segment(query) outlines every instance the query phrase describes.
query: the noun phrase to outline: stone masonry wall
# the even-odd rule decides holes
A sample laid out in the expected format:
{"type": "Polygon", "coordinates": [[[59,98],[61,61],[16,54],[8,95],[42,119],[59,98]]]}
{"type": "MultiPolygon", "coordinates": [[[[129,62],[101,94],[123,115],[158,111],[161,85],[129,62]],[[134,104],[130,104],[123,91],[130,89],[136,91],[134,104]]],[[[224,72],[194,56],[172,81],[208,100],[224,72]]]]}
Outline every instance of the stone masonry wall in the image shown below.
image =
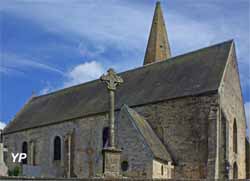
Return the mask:
{"type": "MultiPolygon", "coordinates": [[[[23,177],[11,177],[13,178],[7,177],[1,177],[0,175],[0,180],[3,181],[160,181],[177,181],[179,180],[171,179],[144,179],[146,178],[141,179],[125,178],[118,178],[114,179],[108,178],[104,179],[104,178],[71,178],[65,179],[67,178],[41,178],[23,177]]],[[[202,181],[201,179],[200,181],[202,181]]]]}
{"type": "MultiPolygon", "coordinates": [[[[209,168],[207,166],[208,155],[211,150],[208,149],[208,139],[209,135],[208,126],[208,120],[211,104],[217,99],[216,95],[209,95],[205,96],[192,96],[159,103],[146,105],[134,108],[137,112],[145,117],[172,155],[176,165],[172,176],[176,178],[206,178],[209,168]]],[[[80,177],[89,177],[102,175],[103,168],[102,157],[102,129],[108,125],[108,117],[106,113],[92,116],[48,126],[15,133],[4,136],[5,144],[9,149],[7,163],[12,168],[16,165],[12,163],[10,153],[12,152],[16,153],[21,151],[21,145],[23,141],[30,141],[35,140],[36,144],[36,164],[41,167],[42,172],[42,176],[66,176],[67,167],[63,161],[59,162],[53,162],[53,140],[58,134],[63,140],[68,133],[74,130],[74,146],[73,175],[80,177]]],[[[212,129],[211,133],[216,132],[216,130],[212,129]]],[[[125,147],[129,145],[122,145],[125,147]]]]}
{"type": "MultiPolygon", "coordinates": [[[[66,177],[66,168],[63,160],[61,161],[53,161],[53,141],[55,136],[60,136],[63,142],[66,135],[74,129],[75,140],[74,149],[74,158],[73,162],[74,174],[72,175],[77,175],[79,177],[87,177],[97,175],[102,173],[102,128],[108,126],[107,119],[107,115],[97,115],[94,117],[90,117],[74,120],[75,121],[66,122],[46,127],[42,127],[21,132],[14,133],[6,136],[4,136],[5,142],[4,140],[5,145],[9,148],[7,159],[7,165],[12,169],[19,164],[12,164],[11,152],[16,153],[21,152],[22,142],[27,140],[28,144],[31,140],[35,140],[36,144],[36,162],[41,168],[42,176],[57,177],[66,177]]],[[[62,158],[64,158],[65,150],[64,146],[62,146],[62,158]]],[[[28,162],[30,163],[30,158],[28,158],[28,162]]]]}
{"type": "Polygon", "coordinates": [[[229,59],[224,76],[220,89],[220,98],[221,110],[225,115],[227,131],[226,134],[226,158],[229,162],[231,166],[229,173],[229,178],[233,178],[233,171],[232,167],[235,161],[238,166],[238,178],[245,178],[246,175],[245,170],[245,148],[246,126],[246,122],[242,96],[241,93],[240,83],[238,69],[235,54],[234,46],[232,46],[230,54],[229,59]],[[233,153],[233,123],[236,119],[237,127],[237,140],[238,146],[237,153],[233,153]]]}
{"type": "MultiPolygon", "coordinates": [[[[212,104],[217,101],[217,95],[209,95],[205,96],[192,96],[155,104],[139,107],[134,109],[146,118],[172,155],[175,162],[175,169],[174,178],[184,178],[193,179],[206,178],[209,171],[212,172],[208,169],[214,169],[215,165],[208,166],[207,168],[208,154],[213,151],[217,147],[213,146],[208,147],[208,139],[211,135],[216,135],[216,129],[210,129],[211,132],[208,131],[210,125],[208,120],[210,109],[212,104]]],[[[215,142],[215,137],[213,136],[211,142],[213,145],[215,142]]],[[[211,124],[216,124],[216,120],[210,123],[211,124]]],[[[213,178],[213,176],[209,176],[208,178],[213,178]]]]}
{"type": "Polygon", "coordinates": [[[131,177],[152,178],[152,164],[153,156],[147,145],[144,140],[144,139],[133,123],[131,121],[129,117],[123,112],[120,113],[117,125],[117,139],[118,145],[122,150],[121,161],[127,161],[129,166],[127,171],[123,171],[121,170],[122,175],[124,176],[131,177]]]}

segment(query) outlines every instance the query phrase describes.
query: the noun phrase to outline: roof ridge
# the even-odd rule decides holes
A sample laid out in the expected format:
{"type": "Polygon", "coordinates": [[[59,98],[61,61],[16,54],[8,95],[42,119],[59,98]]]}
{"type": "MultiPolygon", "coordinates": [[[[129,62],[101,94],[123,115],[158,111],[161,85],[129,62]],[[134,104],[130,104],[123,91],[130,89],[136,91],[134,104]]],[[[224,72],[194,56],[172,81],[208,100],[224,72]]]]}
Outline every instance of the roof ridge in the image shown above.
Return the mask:
{"type": "MultiPolygon", "coordinates": [[[[213,48],[217,46],[218,46],[229,43],[229,42],[231,43],[235,40],[231,39],[229,40],[228,40],[218,43],[208,46],[204,47],[205,48],[201,48],[194,50],[193,50],[189,52],[178,55],[175,56],[168,59],[165,60],[167,60],[176,59],[180,57],[189,55],[195,53],[199,52],[200,51],[204,51],[208,49],[213,48]]],[[[159,62],[155,62],[142,66],[144,67],[151,66],[155,64],[165,63],[168,62],[172,62],[170,61],[157,61],[159,62]]]]}
{"type": "MultiPolygon", "coordinates": [[[[134,71],[142,69],[156,65],[161,64],[167,63],[171,63],[174,61],[170,61],[176,59],[180,57],[190,55],[197,52],[202,51],[218,46],[225,44],[230,42],[231,44],[234,40],[232,39],[230,39],[219,43],[213,44],[213,45],[198,49],[182,54],[172,57],[166,60],[169,60],[167,61],[160,61],[145,65],[144,66],[136,67],[132,69],[126,70],[122,72],[118,73],[118,75],[124,74],[125,73],[134,71]]],[[[90,84],[99,81],[99,79],[94,79],[96,80],[93,80],[82,83],[69,87],[58,90],[55,91],[47,94],[36,96],[33,97],[33,100],[43,97],[44,97],[55,94],[69,90],[71,90],[77,87],[81,87],[81,86],[90,84]]]]}

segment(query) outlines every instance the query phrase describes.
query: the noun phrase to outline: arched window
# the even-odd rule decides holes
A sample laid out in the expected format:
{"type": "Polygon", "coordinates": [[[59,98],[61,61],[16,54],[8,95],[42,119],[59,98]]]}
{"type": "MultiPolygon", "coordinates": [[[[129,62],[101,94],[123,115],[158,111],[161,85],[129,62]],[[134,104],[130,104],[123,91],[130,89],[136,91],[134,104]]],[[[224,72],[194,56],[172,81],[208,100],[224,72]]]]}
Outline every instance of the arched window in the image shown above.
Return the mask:
{"type": "Polygon", "coordinates": [[[61,160],[61,138],[58,136],[56,136],[54,140],[54,160],[61,160]]]}
{"type": "Polygon", "coordinates": [[[236,119],[234,119],[233,130],[233,152],[236,153],[237,153],[237,128],[236,119]]]}
{"type": "Polygon", "coordinates": [[[26,153],[27,157],[24,159],[22,159],[22,164],[27,164],[28,152],[28,144],[25,140],[25,142],[23,142],[22,147],[22,153],[26,153]]]}
{"type": "Polygon", "coordinates": [[[103,147],[109,146],[109,127],[105,127],[103,130],[102,138],[103,142],[103,147]]]}
{"type": "Polygon", "coordinates": [[[233,166],[233,179],[237,179],[238,177],[238,167],[236,161],[233,166]]]}

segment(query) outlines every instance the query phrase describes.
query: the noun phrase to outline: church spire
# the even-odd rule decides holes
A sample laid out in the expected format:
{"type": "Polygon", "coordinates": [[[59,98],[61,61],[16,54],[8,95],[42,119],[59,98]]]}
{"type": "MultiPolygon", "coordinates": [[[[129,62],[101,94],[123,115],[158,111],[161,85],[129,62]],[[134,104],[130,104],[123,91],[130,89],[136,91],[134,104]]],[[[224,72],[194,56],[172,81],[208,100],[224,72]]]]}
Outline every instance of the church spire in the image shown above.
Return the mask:
{"type": "Polygon", "coordinates": [[[162,14],[161,6],[159,1],[157,1],[156,5],[150,33],[149,37],[146,51],[144,59],[144,65],[159,61],[162,61],[167,59],[171,57],[171,55],[169,43],[166,29],[164,21],[163,12],[162,14]]]}

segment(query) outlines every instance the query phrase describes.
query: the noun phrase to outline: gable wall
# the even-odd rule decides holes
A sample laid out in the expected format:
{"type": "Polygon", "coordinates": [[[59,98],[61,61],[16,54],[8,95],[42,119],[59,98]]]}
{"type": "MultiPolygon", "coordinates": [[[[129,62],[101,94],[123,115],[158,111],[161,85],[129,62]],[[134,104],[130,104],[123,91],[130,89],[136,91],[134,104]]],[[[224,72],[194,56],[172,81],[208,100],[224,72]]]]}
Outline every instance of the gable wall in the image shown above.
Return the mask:
{"type": "Polygon", "coordinates": [[[122,172],[122,175],[126,176],[135,177],[148,178],[152,178],[152,169],[153,155],[143,137],[138,129],[129,117],[128,115],[123,112],[122,111],[119,119],[118,118],[117,127],[117,141],[119,146],[122,150],[121,161],[128,161],[129,165],[128,171],[126,171],[122,172]]]}
{"type": "MultiPolygon", "coordinates": [[[[240,83],[237,64],[235,54],[234,46],[233,46],[230,53],[229,59],[225,73],[222,82],[220,89],[220,97],[221,111],[225,114],[227,130],[226,137],[226,158],[229,162],[231,167],[235,161],[238,165],[238,174],[239,178],[245,178],[245,147],[246,127],[246,123],[242,97],[241,92],[240,83]],[[237,138],[238,146],[238,151],[236,155],[233,151],[233,123],[235,118],[237,123],[238,140],[237,138]]],[[[231,179],[232,177],[233,171],[231,168],[229,175],[231,179]]]]}

